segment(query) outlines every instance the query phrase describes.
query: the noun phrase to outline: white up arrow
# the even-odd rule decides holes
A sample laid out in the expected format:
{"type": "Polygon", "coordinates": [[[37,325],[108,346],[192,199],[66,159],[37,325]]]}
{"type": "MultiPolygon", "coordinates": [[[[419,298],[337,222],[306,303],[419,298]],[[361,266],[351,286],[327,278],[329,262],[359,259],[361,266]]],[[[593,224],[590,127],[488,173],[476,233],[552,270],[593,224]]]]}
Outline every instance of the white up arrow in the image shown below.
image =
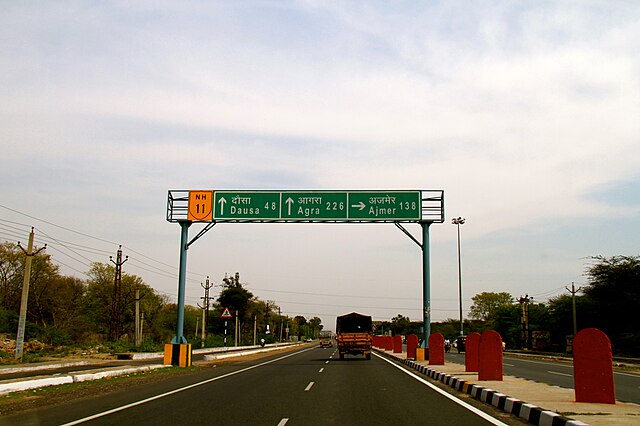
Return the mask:
{"type": "Polygon", "coordinates": [[[294,202],[292,198],[290,197],[284,202],[286,202],[288,209],[288,215],[291,216],[291,207],[294,202]]]}

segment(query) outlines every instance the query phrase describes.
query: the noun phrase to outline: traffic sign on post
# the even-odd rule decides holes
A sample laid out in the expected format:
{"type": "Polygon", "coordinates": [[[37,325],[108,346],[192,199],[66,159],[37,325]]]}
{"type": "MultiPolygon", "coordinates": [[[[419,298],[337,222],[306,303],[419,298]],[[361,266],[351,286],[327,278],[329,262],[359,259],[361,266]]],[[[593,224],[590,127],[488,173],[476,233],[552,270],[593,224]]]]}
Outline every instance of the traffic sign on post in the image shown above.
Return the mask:
{"type": "Polygon", "coordinates": [[[358,191],[349,193],[349,218],[354,219],[381,220],[420,219],[421,204],[420,191],[384,192],[380,191],[372,192],[362,192],[358,191]]]}
{"type": "Polygon", "coordinates": [[[196,191],[192,190],[189,191],[188,212],[188,220],[193,221],[212,221],[213,217],[213,191],[196,191]]]}
{"type": "Polygon", "coordinates": [[[318,221],[385,221],[408,220],[419,221],[421,217],[421,191],[219,191],[212,191],[214,196],[212,221],[276,221],[285,222],[318,221]]]}
{"type": "MultiPolygon", "coordinates": [[[[423,299],[424,343],[428,342],[430,331],[430,271],[429,228],[432,223],[444,223],[444,190],[409,190],[389,191],[385,190],[327,191],[320,190],[286,191],[207,190],[203,191],[179,190],[168,190],[166,217],[167,221],[180,224],[181,229],[180,248],[180,261],[178,281],[178,315],[176,336],[172,343],[187,343],[183,333],[187,248],[219,222],[236,223],[254,222],[271,223],[281,222],[336,223],[348,222],[373,223],[386,223],[393,222],[406,233],[400,222],[419,223],[422,228],[422,243],[411,237],[422,249],[423,281],[423,299]],[[188,241],[188,229],[192,222],[209,222],[192,241],[188,241]]],[[[226,307],[221,317],[225,319],[225,347],[226,343],[226,320],[233,317],[226,307]]]]}

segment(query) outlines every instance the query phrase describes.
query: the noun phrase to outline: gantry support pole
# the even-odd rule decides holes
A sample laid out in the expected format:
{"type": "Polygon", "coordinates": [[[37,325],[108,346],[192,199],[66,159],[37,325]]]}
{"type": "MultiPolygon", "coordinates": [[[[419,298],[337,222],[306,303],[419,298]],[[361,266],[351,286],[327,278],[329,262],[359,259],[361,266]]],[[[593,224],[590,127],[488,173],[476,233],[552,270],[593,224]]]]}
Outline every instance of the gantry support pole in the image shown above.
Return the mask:
{"type": "Polygon", "coordinates": [[[430,334],[431,305],[430,302],[430,251],[429,232],[430,222],[419,222],[422,228],[423,238],[421,247],[423,256],[423,310],[424,332],[423,341],[420,347],[428,348],[428,342],[430,334]]]}
{"type": "Polygon", "coordinates": [[[183,336],[184,324],[184,307],[185,297],[186,275],[187,252],[188,248],[188,229],[191,224],[191,221],[180,221],[181,230],[180,253],[179,275],[178,290],[177,322],[176,334],[171,343],[174,344],[187,344],[187,339],[183,336]]]}

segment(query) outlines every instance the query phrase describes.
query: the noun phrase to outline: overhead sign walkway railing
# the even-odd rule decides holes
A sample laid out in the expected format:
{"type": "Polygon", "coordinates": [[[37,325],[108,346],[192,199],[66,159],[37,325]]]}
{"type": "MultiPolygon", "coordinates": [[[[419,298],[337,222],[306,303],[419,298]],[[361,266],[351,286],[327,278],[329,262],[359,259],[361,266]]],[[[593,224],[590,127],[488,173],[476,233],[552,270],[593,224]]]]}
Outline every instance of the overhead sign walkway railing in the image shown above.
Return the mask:
{"type": "Polygon", "coordinates": [[[241,190],[168,190],[167,221],[176,222],[277,223],[416,223],[420,222],[439,223],[444,222],[444,190],[356,190],[352,191],[306,190],[259,190],[255,191],[241,190]]]}

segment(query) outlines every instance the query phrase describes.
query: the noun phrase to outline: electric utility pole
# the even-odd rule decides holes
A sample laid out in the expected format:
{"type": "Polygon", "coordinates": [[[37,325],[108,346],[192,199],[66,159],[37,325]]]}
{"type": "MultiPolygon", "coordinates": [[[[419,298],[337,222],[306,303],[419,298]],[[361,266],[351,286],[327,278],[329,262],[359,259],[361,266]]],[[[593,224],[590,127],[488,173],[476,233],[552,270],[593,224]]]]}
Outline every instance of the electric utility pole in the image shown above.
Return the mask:
{"type": "Polygon", "coordinates": [[[238,331],[239,323],[238,312],[236,309],[235,314],[235,344],[236,348],[238,346],[239,338],[239,329],[238,331]]]}
{"type": "Polygon", "coordinates": [[[204,289],[204,297],[200,297],[203,299],[203,306],[198,305],[202,310],[203,317],[202,318],[202,327],[201,342],[201,346],[203,349],[205,345],[206,333],[206,325],[208,318],[208,314],[210,305],[210,301],[209,290],[213,285],[209,280],[209,275],[206,279],[206,284],[201,283],[201,285],[204,289]]]}
{"type": "Polygon", "coordinates": [[[116,261],[114,261],[112,256],[110,256],[110,261],[115,264],[114,295],[112,306],[112,319],[113,325],[114,341],[117,341],[120,335],[121,321],[121,295],[122,273],[122,266],[128,259],[128,255],[123,262],[121,244],[117,252],[116,261]]]}
{"type": "Polygon", "coordinates": [[[144,317],[144,313],[142,313],[142,319],[140,317],[140,300],[144,297],[144,293],[141,298],[139,289],[136,289],[135,308],[135,337],[136,347],[140,346],[142,339],[142,326],[141,322],[144,317]]]}
{"type": "Polygon", "coordinates": [[[529,303],[533,298],[528,296],[526,293],[525,297],[520,297],[519,302],[521,305],[521,315],[522,333],[523,349],[529,349],[529,311],[528,307],[529,303]]]}
{"type": "Polygon", "coordinates": [[[582,289],[582,287],[580,287],[576,290],[573,281],[570,290],[568,287],[564,287],[572,294],[572,305],[573,327],[573,335],[574,337],[577,333],[577,323],[576,302],[576,296],[575,298],[576,293],[582,289]]]}
{"type": "Polygon", "coordinates": [[[33,253],[34,231],[33,226],[29,235],[27,251],[18,242],[18,246],[24,253],[26,257],[25,262],[24,276],[21,302],[17,334],[15,359],[22,360],[24,339],[25,328],[30,279],[32,258],[47,247],[46,245],[33,253]]]}
{"type": "Polygon", "coordinates": [[[256,346],[257,340],[257,315],[254,314],[254,322],[253,339],[253,346],[256,346]]]}
{"type": "Polygon", "coordinates": [[[140,344],[139,322],[140,321],[139,312],[139,304],[140,300],[139,293],[139,289],[136,289],[135,308],[135,343],[137,348],[140,344]]]}

